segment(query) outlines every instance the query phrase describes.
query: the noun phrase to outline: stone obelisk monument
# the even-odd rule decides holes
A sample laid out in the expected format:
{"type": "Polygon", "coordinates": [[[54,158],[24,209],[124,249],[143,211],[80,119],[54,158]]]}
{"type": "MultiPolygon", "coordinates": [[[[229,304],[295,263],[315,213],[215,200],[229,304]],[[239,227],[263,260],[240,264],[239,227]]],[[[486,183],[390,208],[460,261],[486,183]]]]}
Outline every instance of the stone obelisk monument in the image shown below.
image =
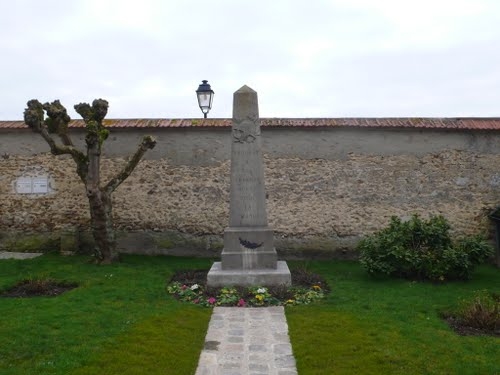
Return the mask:
{"type": "Polygon", "coordinates": [[[207,277],[207,285],[212,286],[239,285],[268,285],[291,284],[291,275],[285,261],[277,261],[277,255],[273,240],[273,231],[268,225],[266,207],[266,199],[262,153],[260,123],[258,109],[257,93],[246,85],[234,93],[233,104],[233,119],[231,140],[230,203],[229,227],[224,230],[224,247],[221,257],[221,261],[214,264],[207,277]]]}

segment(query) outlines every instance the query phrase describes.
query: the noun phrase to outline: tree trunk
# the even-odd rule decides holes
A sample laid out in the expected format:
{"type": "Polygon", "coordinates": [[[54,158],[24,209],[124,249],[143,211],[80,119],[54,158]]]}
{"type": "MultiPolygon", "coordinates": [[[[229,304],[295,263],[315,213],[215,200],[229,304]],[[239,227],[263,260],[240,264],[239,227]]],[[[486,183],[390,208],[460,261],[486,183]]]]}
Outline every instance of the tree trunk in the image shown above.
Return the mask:
{"type": "Polygon", "coordinates": [[[96,261],[102,264],[109,264],[119,260],[119,256],[116,249],[116,238],[113,226],[111,196],[107,194],[99,189],[92,191],[88,191],[88,197],[90,206],[91,222],[92,230],[95,243],[95,251],[96,261]]]}
{"type": "Polygon", "coordinates": [[[41,134],[50,147],[52,154],[57,155],[67,154],[71,156],[77,165],[77,174],[85,185],[90,206],[91,224],[95,245],[95,251],[96,261],[100,263],[112,263],[119,260],[116,248],[116,239],[113,226],[111,194],[134,170],[147,150],[155,148],[156,142],[152,136],[145,136],[134,155],[128,161],[122,170],[103,187],[101,187],[100,174],[100,164],[101,148],[109,133],[103,124],[103,120],[107,113],[108,107],[108,102],[100,98],[93,101],[92,106],[86,103],[81,103],[74,106],[75,110],[81,115],[84,120],[86,128],[86,135],[87,155],[75,148],[67,132],[70,120],[65,107],[58,100],[42,105],[37,99],[29,101],[24,112],[25,123],[34,131],[41,134]],[[50,133],[57,133],[64,145],[58,145],[50,133]],[[49,118],[44,118],[46,113],[49,118]]]}

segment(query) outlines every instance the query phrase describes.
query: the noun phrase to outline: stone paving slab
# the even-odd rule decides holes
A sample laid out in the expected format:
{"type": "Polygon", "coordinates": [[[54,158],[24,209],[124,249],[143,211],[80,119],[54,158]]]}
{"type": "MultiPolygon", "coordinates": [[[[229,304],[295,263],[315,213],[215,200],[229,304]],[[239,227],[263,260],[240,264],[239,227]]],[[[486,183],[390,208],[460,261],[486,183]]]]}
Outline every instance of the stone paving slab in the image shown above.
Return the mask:
{"type": "Polygon", "coordinates": [[[200,356],[196,375],[297,375],[295,360],[288,334],[288,327],[283,307],[250,308],[226,307],[215,307],[213,311],[205,341],[204,348],[200,356]]]}
{"type": "Polygon", "coordinates": [[[29,259],[37,257],[43,255],[43,253],[26,253],[14,252],[0,251],[0,259],[29,259]]]}

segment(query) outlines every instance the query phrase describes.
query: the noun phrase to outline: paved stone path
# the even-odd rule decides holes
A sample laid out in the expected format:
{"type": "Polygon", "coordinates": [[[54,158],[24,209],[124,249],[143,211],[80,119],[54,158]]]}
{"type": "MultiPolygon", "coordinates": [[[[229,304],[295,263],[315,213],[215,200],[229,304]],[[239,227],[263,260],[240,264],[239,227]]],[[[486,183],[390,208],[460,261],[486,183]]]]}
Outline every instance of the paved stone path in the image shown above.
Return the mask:
{"type": "Polygon", "coordinates": [[[230,307],[215,307],[213,311],[205,341],[205,345],[200,357],[196,375],[297,375],[296,367],[288,334],[288,327],[283,307],[248,308],[230,307]]]}
{"type": "Polygon", "coordinates": [[[0,259],[28,259],[37,257],[43,255],[43,253],[24,253],[14,252],[0,251],[0,259]]]}

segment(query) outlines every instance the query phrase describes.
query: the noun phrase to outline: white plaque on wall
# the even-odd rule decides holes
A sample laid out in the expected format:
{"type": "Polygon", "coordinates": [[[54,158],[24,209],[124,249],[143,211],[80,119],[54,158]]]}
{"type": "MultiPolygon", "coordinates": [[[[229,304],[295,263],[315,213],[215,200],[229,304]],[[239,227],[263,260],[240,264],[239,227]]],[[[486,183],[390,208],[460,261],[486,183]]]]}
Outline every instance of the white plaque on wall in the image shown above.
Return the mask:
{"type": "Polygon", "coordinates": [[[19,194],[45,194],[49,193],[49,178],[46,176],[42,177],[20,177],[16,180],[15,185],[15,191],[19,194]]]}
{"type": "Polygon", "coordinates": [[[20,194],[31,194],[32,192],[32,179],[29,177],[21,177],[17,179],[16,184],[16,192],[20,194]]]}
{"type": "Polygon", "coordinates": [[[32,179],[32,193],[37,194],[44,194],[48,193],[48,178],[46,177],[37,177],[32,179]]]}

